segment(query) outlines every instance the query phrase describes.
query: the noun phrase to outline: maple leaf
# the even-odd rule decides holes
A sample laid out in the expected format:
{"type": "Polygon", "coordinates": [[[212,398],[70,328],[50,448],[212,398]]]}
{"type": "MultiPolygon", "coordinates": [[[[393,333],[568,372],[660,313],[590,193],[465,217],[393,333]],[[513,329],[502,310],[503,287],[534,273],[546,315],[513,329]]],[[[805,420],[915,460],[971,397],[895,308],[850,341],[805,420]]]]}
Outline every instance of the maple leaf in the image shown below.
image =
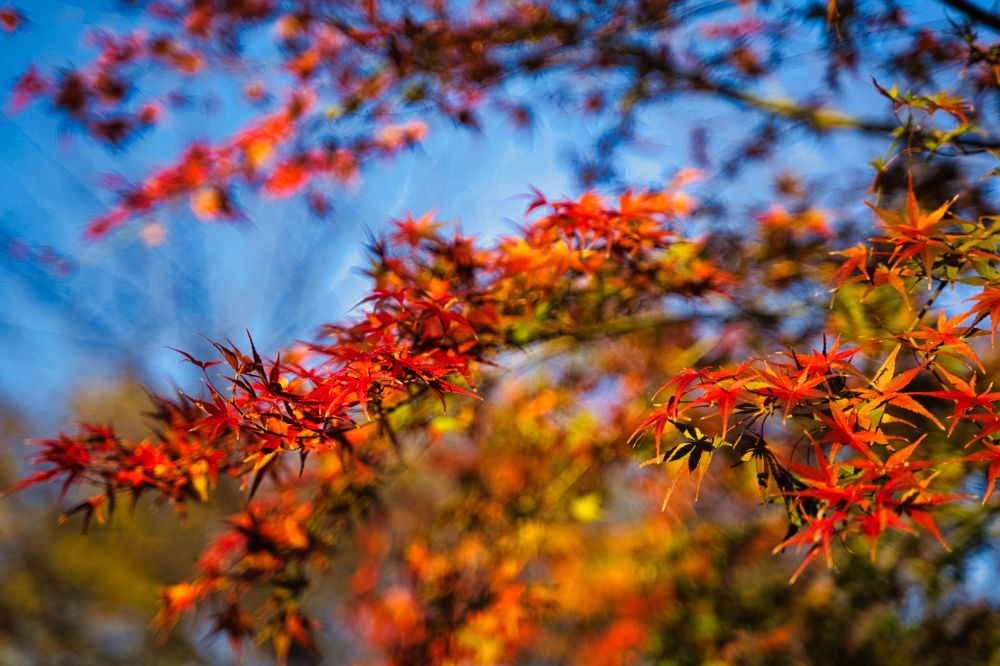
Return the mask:
{"type": "Polygon", "coordinates": [[[441,378],[429,378],[424,381],[430,390],[437,395],[441,402],[443,410],[447,412],[447,403],[445,397],[445,393],[452,393],[469,396],[478,400],[482,400],[482,398],[474,393],[461,388],[441,378]]]}
{"type": "Polygon", "coordinates": [[[905,340],[912,338],[925,340],[922,345],[914,347],[929,357],[939,346],[953,349],[956,353],[942,352],[946,355],[956,358],[960,355],[972,361],[984,372],[983,366],[975,353],[962,338],[970,333],[969,327],[959,336],[954,335],[955,330],[973,313],[969,312],[963,313],[946,320],[943,307],[939,312],[939,314],[935,330],[920,323],[919,327],[921,330],[904,334],[897,336],[897,339],[905,340]]]}
{"type": "Polygon", "coordinates": [[[909,91],[904,95],[899,93],[896,86],[887,91],[883,88],[873,79],[874,84],[881,94],[893,101],[893,113],[898,112],[903,106],[921,110],[932,116],[940,109],[960,120],[963,126],[967,124],[966,112],[972,112],[974,108],[972,104],[966,101],[963,97],[953,96],[947,91],[940,91],[933,97],[921,95],[916,95],[909,91]]]}
{"type": "Polygon", "coordinates": [[[907,515],[917,524],[936,538],[936,539],[947,552],[951,550],[941,534],[931,513],[928,511],[915,508],[918,505],[911,505],[905,508],[907,515]]]}
{"type": "Polygon", "coordinates": [[[861,480],[870,481],[883,477],[888,477],[893,482],[906,482],[915,485],[918,483],[912,473],[941,463],[930,461],[910,461],[909,458],[917,447],[925,439],[926,433],[912,444],[892,453],[886,461],[882,463],[868,459],[854,459],[843,464],[847,467],[863,470],[861,480]]]}
{"type": "Polygon", "coordinates": [[[858,246],[835,252],[830,252],[831,255],[846,257],[827,282],[828,285],[835,280],[837,281],[832,291],[839,290],[844,284],[861,280],[870,280],[867,270],[867,263],[869,256],[869,248],[859,241],[858,246]],[[860,276],[851,275],[857,270],[861,272],[860,276]]]}
{"type": "Polygon", "coordinates": [[[876,268],[871,279],[871,283],[863,295],[862,300],[865,298],[873,291],[884,284],[888,283],[903,299],[908,309],[913,310],[909,298],[908,290],[904,281],[904,277],[909,277],[913,274],[911,270],[898,264],[890,268],[880,263],[876,268]]]}
{"type": "Polygon", "coordinates": [[[208,414],[195,428],[214,426],[209,439],[214,439],[222,426],[229,426],[235,430],[239,431],[239,418],[230,409],[230,405],[215,390],[210,388],[212,402],[190,398],[190,400],[208,414]]]}
{"type": "Polygon", "coordinates": [[[905,216],[879,208],[865,202],[885,224],[881,226],[889,231],[889,239],[895,246],[890,260],[893,268],[899,267],[902,262],[911,257],[920,256],[929,286],[934,259],[943,252],[949,251],[950,247],[940,239],[936,239],[932,236],[951,224],[950,220],[943,220],[945,214],[958,195],[932,212],[926,213],[920,210],[913,188],[912,174],[908,174],[908,185],[905,216]]]}
{"type": "Polygon", "coordinates": [[[961,459],[963,461],[991,461],[987,473],[988,482],[982,500],[982,504],[984,505],[993,492],[997,478],[1000,477],[1000,446],[988,442],[984,442],[988,450],[975,453],[961,459]]]}
{"type": "Polygon", "coordinates": [[[814,388],[824,381],[825,377],[821,375],[810,377],[808,372],[803,371],[792,377],[779,370],[777,374],[764,370],[754,369],[758,376],[769,385],[756,391],[766,393],[780,402],[783,406],[783,419],[787,419],[793,409],[804,401],[823,397],[827,394],[814,388]]]}
{"type": "Polygon", "coordinates": [[[945,549],[950,551],[950,547],[943,538],[930,511],[934,507],[956,500],[966,498],[966,495],[942,494],[930,491],[928,486],[940,471],[935,471],[933,474],[915,483],[910,483],[908,489],[898,501],[899,510],[907,515],[919,526],[934,536],[945,549]]]}
{"type": "Polygon", "coordinates": [[[677,418],[678,414],[678,409],[681,397],[692,384],[703,377],[703,373],[692,369],[684,369],[657,390],[653,397],[653,400],[662,392],[671,386],[677,383],[677,388],[674,395],[667,403],[667,409],[668,413],[671,418],[677,418]]]}
{"type": "Polygon", "coordinates": [[[870,443],[887,444],[891,438],[878,429],[874,431],[858,430],[858,417],[857,413],[847,414],[834,402],[830,402],[831,417],[817,410],[813,410],[815,416],[825,423],[829,430],[817,443],[831,442],[838,446],[846,444],[874,462],[880,462],[870,448],[870,443]]]}
{"type": "Polygon", "coordinates": [[[827,507],[845,508],[854,505],[864,508],[868,505],[865,495],[877,487],[863,482],[841,484],[839,471],[843,464],[833,462],[837,452],[832,449],[829,457],[825,456],[819,445],[813,443],[818,466],[814,467],[795,462],[789,459],[781,458],[781,462],[787,469],[795,474],[801,482],[808,486],[807,489],[784,493],[790,497],[797,498],[807,497],[822,501],[827,507]]]}
{"type": "Polygon", "coordinates": [[[858,413],[863,426],[871,424],[870,413],[885,405],[893,405],[920,414],[935,423],[938,427],[943,428],[942,424],[923,406],[907,394],[901,392],[914,378],[923,369],[923,365],[907,370],[894,378],[896,359],[902,345],[897,345],[877,372],[875,380],[871,382],[871,389],[859,389],[856,393],[858,399],[865,403],[858,413]]]}
{"type": "Polygon", "coordinates": [[[698,475],[695,498],[697,500],[703,480],[714,454],[715,449],[729,444],[721,437],[709,437],[698,428],[693,426],[671,422],[689,441],[681,443],[670,450],[642,463],[640,467],[674,461],[685,460],[685,464],[677,469],[672,478],[663,505],[663,509],[668,505],[669,500],[681,481],[686,478],[697,469],[698,475]]]}
{"type": "Polygon", "coordinates": [[[786,547],[795,544],[798,553],[803,546],[811,546],[803,560],[789,581],[790,584],[794,583],[811,561],[822,552],[826,555],[827,566],[833,568],[833,559],[831,545],[834,536],[838,535],[843,536],[849,528],[849,514],[843,510],[837,510],[823,517],[817,517],[806,514],[803,517],[808,526],[787,539],[774,548],[773,553],[778,553],[786,547]]]}
{"type": "Polygon", "coordinates": [[[434,222],[435,211],[431,211],[415,220],[407,213],[404,219],[394,221],[397,231],[390,238],[393,243],[399,245],[405,243],[412,248],[417,247],[422,240],[433,240],[437,238],[437,230],[441,228],[442,224],[434,222]]]}
{"type": "Polygon", "coordinates": [[[708,404],[715,403],[718,408],[718,414],[721,420],[724,434],[730,430],[729,419],[736,404],[739,389],[751,379],[749,376],[731,381],[729,386],[724,387],[717,384],[704,383],[695,387],[703,391],[702,395],[692,401],[691,406],[703,403],[708,404]]]}
{"type": "Polygon", "coordinates": [[[697,468],[698,476],[695,497],[696,502],[700,491],[701,484],[714,454],[714,450],[728,443],[721,437],[708,437],[699,429],[692,426],[682,425],[678,427],[692,442],[688,445],[681,445],[675,449],[675,453],[668,458],[672,460],[677,460],[686,455],[688,459],[688,471],[693,472],[697,468]]]}
{"type": "Polygon", "coordinates": [[[747,462],[751,459],[755,460],[756,471],[756,478],[762,503],[767,504],[767,498],[766,494],[771,477],[773,477],[780,493],[786,494],[795,491],[797,487],[796,483],[791,474],[780,463],[777,454],[773,452],[762,438],[752,436],[748,437],[741,436],[741,440],[749,442],[741,456],[740,461],[737,465],[747,462]]]}
{"type": "Polygon", "coordinates": [[[722,367],[714,371],[707,369],[701,375],[707,380],[693,387],[702,390],[702,395],[697,397],[688,405],[688,409],[700,404],[710,405],[714,402],[718,408],[718,413],[723,425],[723,435],[728,432],[730,428],[728,422],[742,387],[754,378],[754,373],[750,370],[749,363],[744,362],[732,370],[722,367]],[[720,383],[727,382],[727,386],[720,383]]]}
{"type": "Polygon", "coordinates": [[[846,373],[860,378],[864,378],[863,374],[850,363],[850,359],[864,348],[862,346],[840,351],[840,335],[838,335],[828,351],[821,352],[812,348],[812,354],[805,355],[782,351],[781,354],[791,357],[795,362],[796,367],[800,368],[812,376],[821,376],[830,373],[846,373]]]}
{"type": "Polygon", "coordinates": [[[897,502],[892,499],[892,494],[897,490],[895,482],[889,482],[880,488],[875,495],[870,512],[864,517],[863,531],[869,542],[871,559],[874,563],[876,557],[877,543],[881,535],[888,527],[916,535],[916,532],[901,520],[897,502]]]}
{"type": "Polygon", "coordinates": [[[967,414],[964,418],[981,424],[979,434],[967,443],[966,447],[981,439],[985,439],[997,432],[1000,432],[1000,414],[993,412],[986,414],[978,414],[980,413],[967,414]]]}
{"type": "Polygon", "coordinates": [[[673,423],[671,409],[657,409],[640,424],[632,434],[628,441],[631,442],[645,434],[652,431],[654,435],[656,447],[656,463],[662,462],[661,445],[662,435],[667,425],[673,423]]]}
{"type": "Polygon", "coordinates": [[[1000,288],[992,286],[987,286],[982,293],[973,296],[965,301],[977,301],[970,311],[970,314],[979,314],[984,317],[988,312],[991,322],[991,344],[995,344],[995,339],[997,327],[1000,322],[1000,288]]]}
{"type": "Polygon", "coordinates": [[[949,400],[955,400],[956,404],[951,426],[948,433],[950,437],[959,422],[969,410],[979,406],[988,409],[991,413],[995,411],[993,403],[1000,399],[1000,393],[990,392],[992,382],[983,394],[977,394],[975,387],[977,374],[973,373],[968,383],[953,375],[940,366],[936,370],[944,375],[954,388],[950,391],[928,392],[921,394],[949,400]]]}
{"type": "Polygon", "coordinates": [[[885,210],[866,203],[878,216],[885,223],[883,227],[892,233],[911,238],[923,238],[946,227],[951,221],[942,221],[947,210],[957,198],[957,196],[942,205],[932,213],[926,213],[920,210],[913,188],[912,175],[908,173],[908,184],[905,217],[897,213],[885,210]]]}

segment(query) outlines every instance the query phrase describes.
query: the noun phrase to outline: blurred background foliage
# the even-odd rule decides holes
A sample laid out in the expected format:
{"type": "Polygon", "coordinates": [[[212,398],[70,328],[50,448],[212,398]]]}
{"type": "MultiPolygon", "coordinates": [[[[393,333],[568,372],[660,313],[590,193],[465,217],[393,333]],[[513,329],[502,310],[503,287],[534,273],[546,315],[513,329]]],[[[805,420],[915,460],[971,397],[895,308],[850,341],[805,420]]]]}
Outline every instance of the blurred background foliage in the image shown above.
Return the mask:
{"type": "MultiPolygon", "coordinates": [[[[516,560],[521,579],[546,589],[536,601],[544,618],[522,657],[528,663],[649,664],[990,664],[1000,649],[1000,618],[995,590],[997,503],[981,508],[976,498],[958,504],[937,519],[953,550],[948,553],[929,537],[894,536],[884,540],[876,562],[869,561],[867,543],[858,536],[830,571],[816,565],[792,586],[787,581],[799,560],[793,553],[771,554],[786,528],[782,509],[760,507],[751,464],[713,473],[696,504],[690,488],[660,513],[666,478],[638,469],[639,455],[625,442],[632,421],[644,408],[642,390],[631,393],[632,401],[609,405],[607,388],[592,385],[596,363],[605,382],[638,383],[664,375],[644,368],[656,351],[675,346],[680,357],[691,342],[668,329],[573,351],[557,365],[564,382],[553,381],[552,361],[494,387],[486,405],[469,403],[431,420],[430,437],[406,442],[406,464],[387,483],[370,542],[343,544],[326,573],[314,581],[307,598],[312,614],[329,622],[320,635],[324,656],[292,650],[290,664],[363,663],[372,657],[346,626],[356,626],[358,613],[382,608],[421,557],[437,568],[419,593],[448,620],[448,596],[475,598],[465,586],[488,589],[504,557],[516,560]]],[[[207,633],[211,623],[186,623],[161,645],[148,625],[157,607],[157,587],[185,579],[219,518],[239,508],[236,484],[223,482],[208,506],[194,505],[184,526],[169,507],[154,508],[148,500],[81,535],[78,518],[59,526],[53,493],[40,491],[3,498],[0,549],[0,664],[231,664],[232,652],[207,633]]],[[[150,406],[139,386],[127,380],[120,385],[79,395],[73,409],[81,419],[111,421],[134,437],[148,428],[137,415],[150,406]]],[[[502,657],[496,626],[463,637],[477,648],[483,664],[502,657]]],[[[9,414],[3,420],[5,449],[20,446],[23,431],[9,414]]],[[[270,663],[270,652],[252,648],[241,663],[270,663]]],[[[965,483],[970,493],[981,493],[982,477],[976,472],[965,483]]],[[[958,454],[938,446],[934,457],[958,454]]],[[[368,644],[382,645],[375,631],[368,644]]]]}
{"type": "MultiPolygon", "coordinates": [[[[118,511],[112,522],[82,536],[78,525],[61,525],[57,520],[61,512],[52,493],[36,492],[6,496],[0,508],[0,569],[4,584],[0,585],[0,663],[15,666],[33,664],[166,664],[207,663],[179,633],[161,648],[155,647],[156,637],[147,627],[157,607],[157,585],[185,575],[199,553],[212,520],[220,516],[220,508],[194,510],[187,527],[181,526],[171,510],[156,511],[145,502],[133,512],[118,511]]],[[[77,394],[71,409],[77,418],[111,421],[140,439],[150,433],[141,415],[152,407],[134,378],[123,377],[121,382],[77,394]]],[[[26,430],[15,414],[6,412],[3,419],[3,483],[8,486],[14,479],[14,454],[20,455],[26,430]]],[[[235,495],[218,494],[217,501],[235,507],[235,495]]]]}

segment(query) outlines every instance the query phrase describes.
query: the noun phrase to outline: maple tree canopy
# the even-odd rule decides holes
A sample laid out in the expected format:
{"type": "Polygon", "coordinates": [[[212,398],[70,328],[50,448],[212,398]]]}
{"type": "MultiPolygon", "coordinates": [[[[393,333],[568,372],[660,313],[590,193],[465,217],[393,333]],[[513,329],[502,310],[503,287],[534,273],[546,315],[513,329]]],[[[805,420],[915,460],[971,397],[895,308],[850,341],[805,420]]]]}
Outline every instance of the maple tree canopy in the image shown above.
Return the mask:
{"type": "MultiPolygon", "coordinates": [[[[819,625],[846,628],[863,620],[837,606],[833,569],[879,568],[878,580],[907,581],[928,606],[920,624],[949,614],[972,634],[981,625],[940,592],[944,573],[989,539],[1000,467],[996,332],[1000,319],[1000,222],[989,199],[999,150],[1000,16],[964,0],[910,8],[890,3],[713,3],[670,0],[449,2],[181,0],[144,3],[141,30],[93,35],[94,59],[69,70],[31,66],[12,87],[11,112],[50,110],[110,146],[127,146],[173,111],[177,92],[148,93],[137,82],[156,73],[192,80],[210,71],[254,71],[243,92],[259,113],[223,140],[190,144],[175,161],[118,186],[118,203],[84,229],[89,240],[160,222],[181,206],[206,223],[240,219],[238,200],[300,196],[317,212],[327,209],[322,187],[365,178],[366,166],[428,140],[429,127],[443,117],[479,132],[487,115],[501,113],[524,127],[553,100],[526,105],[515,85],[549,76],[563,87],[559,102],[612,127],[578,171],[586,192],[559,200],[534,191],[520,231],[482,244],[427,216],[405,215],[369,247],[371,287],[356,316],[328,324],[313,342],[276,351],[258,350],[252,338],[214,342],[213,360],[177,352],[203,372],[204,389],[156,397],[156,436],[135,441],[100,423],[33,443],[39,468],[10,489],[55,482],[73,502],[64,515],[104,522],[120,502],[206,503],[225,477],[239,481],[243,506],[207,544],[192,580],[164,586],[155,623],[165,635],[187,613],[197,614],[234,645],[269,641],[279,662],[309,653],[332,624],[357,646],[345,660],[386,664],[617,663],[826,663],[819,625]],[[692,129],[692,162],[657,187],[629,187],[617,178],[618,149],[642,138],[637,117],[655,105],[708,100],[738,107],[750,126],[730,155],[714,155],[705,128],[692,129]],[[806,185],[780,157],[796,141],[835,142],[860,137],[876,153],[851,209],[823,209],[825,182],[806,185]],[[751,211],[716,205],[736,183],[762,175],[776,182],[772,205],[751,211]],[[327,571],[337,572],[337,611],[318,618],[308,604],[327,571]],[[768,604],[749,582],[751,567],[779,569],[782,586],[767,588],[768,604]],[[247,56],[243,46],[264,36],[271,52],[247,56]]],[[[973,664],[995,660],[1000,638],[992,609],[989,639],[965,640],[958,630],[937,639],[973,664]]],[[[0,25],[14,35],[30,23],[30,8],[0,10],[0,25]]],[[[913,663],[961,663],[907,638],[913,663]]],[[[874,646],[862,661],[890,663],[874,646]]]]}

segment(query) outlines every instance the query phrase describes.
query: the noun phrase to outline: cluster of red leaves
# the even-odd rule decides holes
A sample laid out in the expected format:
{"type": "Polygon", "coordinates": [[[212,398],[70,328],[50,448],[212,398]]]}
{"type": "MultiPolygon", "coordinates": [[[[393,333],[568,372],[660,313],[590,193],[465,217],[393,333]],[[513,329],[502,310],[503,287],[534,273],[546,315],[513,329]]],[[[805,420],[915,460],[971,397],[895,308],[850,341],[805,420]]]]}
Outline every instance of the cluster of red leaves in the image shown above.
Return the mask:
{"type": "MultiPolygon", "coordinates": [[[[709,92],[740,101],[744,95],[721,81],[750,81],[768,71],[761,20],[751,17],[719,24],[721,8],[675,17],[665,2],[627,1],[613,4],[488,1],[471,6],[438,2],[414,5],[356,0],[332,3],[297,0],[293,2],[247,1],[221,3],[180,0],[148,3],[144,8],[156,30],[93,36],[98,54],[83,67],[55,72],[29,67],[14,87],[11,109],[16,110],[41,97],[97,138],[117,147],[153,124],[178,97],[178,92],[145,98],[137,81],[144,68],[195,76],[216,65],[232,72],[237,64],[259,75],[247,84],[247,98],[256,105],[270,98],[264,83],[292,79],[281,94],[293,107],[315,97],[306,122],[288,108],[238,131],[217,145],[199,145],[122,193],[119,207],[90,225],[89,235],[98,236],[180,198],[188,198],[196,215],[203,219],[234,218],[233,186],[241,180],[278,197],[301,191],[317,178],[349,179],[367,157],[384,156],[421,140],[428,130],[421,120],[399,120],[415,113],[435,112],[476,129],[483,110],[491,106],[509,114],[519,127],[530,123],[531,112],[504,90],[503,84],[515,77],[568,68],[587,75],[597,71],[621,74],[579,84],[582,107],[596,110],[609,95],[619,94],[628,109],[658,93],[709,92]],[[240,52],[240,44],[264,26],[273,36],[273,57],[261,63],[240,52]],[[667,33],[675,40],[691,40],[691,48],[668,49],[656,47],[667,33]],[[293,146],[289,141],[287,120],[295,121],[293,146]],[[174,187],[156,186],[166,180],[174,187]]],[[[844,39],[831,54],[833,70],[849,65],[852,47],[844,21],[837,28],[844,39]]],[[[814,107],[787,110],[793,120],[814,114],[817,127],[825,127],[822,114],[814,107]]],[[[881,22],[909,36],[910,29],[891,11],[881,22]]],[[[917,39],[913,58],[937,51],[925,37],[917,39]]],[[[948,63],[984,47],[956,44],[948,63]]],[[[797,222],[825,234],[813,215],[804,213],[797,222]]],[[[16,27],[21,15],[7,9],[3,25],[16,27]]],[[[314,209],[325,209],[319,194],[310,192],[314,209]]],[[[934,107],[952,110],[951,97],[934,107]]],[[[780,23],[766,27],[781,33],[780,23]]]]}
{"type": "Polygon", "coordinates": [[[331,539],[321,528],[328,525],[330,514],[324,515],[325,505],[318,507],[296,494],[293,488],[305,480],[299,479],[287,488],[264,499],[250,500],[243,512],[227,520],[229,531],[217,537],[203,553],[198,563],[200,577],[193,583],[182,583],[162,589],[162,608],[154,621],[164,634],[175,624],[182,613],[194,611],[199,602],[214,594],[221,596],[220,610],[212,615],[214,632],[227,635],[237,655],[245,639],[272,637],[279,659],[284,659],[293,640],[310,648],[313,644],[312,633],[316,625],[298,610],[295,597],[308,584],[302,569],[307,563],[323,570],[331,539]],[[270,586],[273,594],[257,611],[257,618],[248,613],[240,601],[244,594],[261,584],[270,586]],[[258,618],[272,613],[263,627],[258,618]]]}
{"type": "MultiPolygon", "coordinates": [[[[261,185],[266,193],[276,197],[288,196],[302,190],[316,177],[332,177],[342,182],[352,180],[361,161],[374,154],[388,156],[424,137],[424,124],[414,121],[400,126],[388,125],[372,140],[358,141],[349,147],[304,148],[290,154],[284,149],[299,132],[313,99],[307,92],[293,94],[281,111],[254,121],[228,141],[215,146],[196,143],[190,146],[177,164],[154,172],[140,184],[121,189],[119,206],[89,224],[86,236],[97,239],[134,218],[152,213],[160,204],[188,200],[193,214],[201,221],[231,220],[239,216],[232,193],[235,178],[251,185],[261,185]]],[[[312,206],[319,208],[319,201],[312,206]]]]}
{"type": "Polygon", "coordinates": [[[960,497],[930,489],[930,481],[950,462],[991,461],[984,504],[1000,474],[1000,449],[992,438],[999,430],[997,404],[1000,393],[976,390],[975,382],[985,368],[968,340],[985,332],[975,326],[989,315],[993,332],[1000,316],[995,313],[997,224],[989,219],[972,224],[947,215],[949,203],[928,214],[920,209],[910,182],[904,214],[872,207],[884,224],[885,235],[870,240],[874,244],[839,253],[847,258],[829,279],[839,291],[855,281],[868,285],[862,298],[886,285],[910,306],[911,293],[920,283],[937,284],[907,328],[844,350],[839,341],[808,355],[782,352],[791,362],[755,360],[737,366],[683,370],[660,390],[676,387],[671,397],[640,426],[639,433],[652,432],[658,445],[653,463],[684,461],[674,474],[667,500],[678,482],[698,468],[699,485],[717,448],[734,446],[743,461],[756,460],[758,483],[765,502],[772,478],[778,491],[772,501],[785,504],[790,518],[790,534],[775,550],[794,545],[808,551],[793,579],[820,553],[833,565],[832,543],[855,532],[866,535],[874,559],[878,540],[887,528],[913,532],[905,517],[944,543],[931,510],[960,497]],[[910,460],[932,425],[943,431],[941,421],[932,413],[940,401],[955,402],[951,426],[942,436],[950,437],[963,422],[979,431],[966,446],[982,440],[988,449],[957,460],[910,460]],[[942,308],[933,327],[923,320],[945,286],[960,284],[982,287],[969,311],[948,318],[942,308]],[[779,446],[780,441],[810,441],[815,465],[796,461],[779,446]],[[690,440],[661,453],[661,441],[666,429],[671,426],[690,440]],[[915,362],[905,370],[896,371],[901,350],[911,354],[915,362]],[[966,381],[946,369],[945,359],[972,374],[966,381]],[[711,437],[688,423],[697,413],[700,426],[718,433],[711,437]],[[780,416],[784,428],[766,427],[768,420],[780,416]],[[872,369],[863,372],[855,361],[863,357],[872,369]],[[938,384],[942,390],[919,390],[929,384],[938,384]],[[839,461],[842,450],[856,457],[839,461]],[[717,416],[719,428],[704,418],[717,416]],[[891,348],[877,368],[872,364],[891,348]]]}
{"type": "MultiPolygon", "coordinates": [[[[794,363],[743,364],[732,370],[719,368],[681,375],[677,391],[663,410],[653,415],[643,427],[659,432],[671,422],[694,441],[658,455],[658,461],[685,460],[688,473],[697,467],[702,478],[716,448],[734,445],[744,461],[756,460],[758,480],[764,498],[772,477],[798,530],[776,548],[794,545],[810,547],[799,571],[822,551],[832,566],[831,540],[858,530],[868,536],[873,556],[879,536],[887,527],[910,530],[899,518],[906,516],[941,539],[928,509],[956,497],[934,493],[927,486],[929,478],[920,479],[914,474],[936,463],[909,461],[920,440],[896,452],[891,442],[905,438],[887,434],[882,426],[892,423],[912,424],[885,411],[891,405],[920,415],[934,423],[938,421],[905,388],[923,368],[917,367],[897,375],[895,369],[898,346],[870,381],[849,360],[862,349],[839,350],[839,340],[829,350],[806,356],[793,355],[794,363]],[[812,442],[816,461],[815,467],[786,458],[766,444],[763,422],[779,413],[783,421],[805,419],[804,436],[812,442]],[[682,423],[687,412],[700,407],[716,407],[724,434],[710,438],[682,423]],[[834,461],[844,448],[862,456],[843,462],[834,461]],[[734,442],[725,439],[730,430],[738,430],[734,442]],[[884,460],[875,449],[891,452],[884,460]],[[729,425],[734,416],[741,417],[735,425],[729,425]]],[[[685,477],[683,466],[674,480],[685,477]]]]}
{"type": "Polygon", "coordinates": [[[127,69],[145,62],[174,68],[187,74],[194,74],[203,62],[195,53],[182,47],[170,37],[153,37],[142,31],[123,36],[95,32],[91,40],[100,53],[83,69],[64,69],[50,75],[31,65],[14,85],[10,109],[16,113],[35,98],[44,97],[49,99],[53,108],[79,123],[94,137],[114,146],[120,146],[133,135],[156,124],[163,113],[164,103],[159,100],[148,100],[137,107],[127,104],[132,88],[127,69]]]}
{"type": "MultiPolygon", "coordinates": [[[[608,308],[624,312],[656,304],[669,295],[693,297],[726,291],[733,280],[680,234],[674,220],[688,211],[691,202],[678,189],[689,176],[684,173],[671,187],[659,192],[624,193],[616,203],[588,193],[576,201],[535,201],[531,208],[549,211],[527,226],[522,237],[501,239],[494,248],[478,249],[469,237],[445,237],[429,216],[397,222],[395,234],[373,246],[375,287],[365,302],[365,315],[350,325],[328,325],[326,340],[264,360],[251,342],[249,355],[232,344],[213,343],[223,360],[204,362],[184,353],[186,360],[202,368],[208,393],[205,398],[160,399],[161,442],[127,442],[107,430],[87,425],[80,434],[37,443],[44,449],[37,461],[50,467],[19,483],[18,489],[63,477],[64,490],[76,484],[96,485],[102,491],[76,509],[93,513],[125,492],[136,498],[147,490],[182,507],[185,498],[204,499],[219,470],[242,478],[252,497],[264,480],[272,499],[253,500],[202,558],[200,579],[165,589],[159,623],[166,627],[206,596],[222,600],[219,627],[238,643],[253,625],[259,638],[271,637],[282,659],[292,639],[308,645],[308,623],[297,615],[297,599],[306,582],[301,567],[318,563],[332,533],[350,527],[358,502],[371,495],[374,480],[398,447],[399,412],[431,396],[447,408],[452,395],[471,395],[477,377],[504,349],[566,335],[582,334],[605,319],[608,308]],[[270,587],[270,600],[251,617],[240,603],[251,588],[270,587]],[[208,370],[217,366],[227,368],[229,389],[218,389],[208,370]],[[318,457],[317,468],[305,466],[311,453],[318,457]]],[[[507,590],[494,603],[513,604],[519,596],[507,590]]]]}
{"type": "Polygon", "coordinates": [[[190,431],[191,425],[202,420],[201,402],[181,395],[177,401],[155,398],[158,409],[156,417],[160,427],[159,442],[134,442],[118,437],[110,427],[88,424],[83,424],[75,435],[60,434],[57,438],[31,442],[42,449],[34,462],[49,465],[48,469],[36,472],[7,491],[11,492],[62,477],[60,499],[75,485],[90,485],[102,490],[62,515],[62,519],[79,512],[84,512],[84,530],[93,516],[101,523],[113,510],[120,495],[128,495],[134,504],[147,492],[154,493],[158,502],[171,502],[183,517],[188,499],[207,501],[209,489],[215,487],[219,472],[230,472],[239,466],[233,458],[234,451],[223,439],[235,433],[214,431],[209,438],[190,431]]]}

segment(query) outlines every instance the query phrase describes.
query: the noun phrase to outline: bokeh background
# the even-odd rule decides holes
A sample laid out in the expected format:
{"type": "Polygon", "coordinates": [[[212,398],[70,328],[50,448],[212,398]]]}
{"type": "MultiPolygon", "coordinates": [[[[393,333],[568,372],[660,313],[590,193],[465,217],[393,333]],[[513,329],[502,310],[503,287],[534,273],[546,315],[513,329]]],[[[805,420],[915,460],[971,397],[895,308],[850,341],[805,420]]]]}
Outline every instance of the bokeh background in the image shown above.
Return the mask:
{"type": "MultiPolygon", "coordinates": [[[[636,115],[633,138],[616,140],[614,114],[588,115],[562,94],[566,83],[557,73],[514,82],[510,91],[534,109],[529,127],[520,129],[503,114],[486,115],[480,132],[442,121],[430,122],[430,137],[392,161],[369,165],[356,185],[330,185],[331,211],[319,217],[300,200],[275,200],[237,191],[245,216],[236,223],[202,224],[183,205],[160,213],[167,235],[154,240],[136,225],[95,243],[83,238],[85,224],[112,206],[114,177],[135,178],[176,157],[192,140],[223,138],[259,110],[241,95],[246,82],[268,76],[267,33],[249,37],[262,71],[220,71],[191,80],[149,71],[139,83],[151,90],[176,89],[182,98],[158,128],[116,150],[99,144],[37,103],[14,115],[5,103],[0,119],[0,432],[3,443],[0,484],[28,470],[24,438],[52,436],[74,419],[113,420],[123,433],[143,437],[144,386],[161,393],[175,386],[197,392],[197,376],[168,346],[207,357],[210,347],[203,337],[238,340],[248,328],[262,353],[312,337],[322,323],[349,317],[365,289],[365,244],[386,230],[389,219],[430,211],[483,241],[517,230],[532,186],[551,196],[578,195],[590,184],[604,191],[662,184],[681,167],[698,166],[706,175],[694,193],[710,207],[716,224],[738,228],[772,201],[777,175],[793,174],[845,236],[863,234],[870,221],[859,202],[872,176],[865,164],[886,148],[886,140],[844,133],[787,132],[772,139],[781,150],[753,159],[747,149],[764,129],[752,114],[724,101],[690,97],[646,106],[636,115]]],[[[185,626],[158,649],[147,625],[156,608],[156,586],[186,578],[209,532],[238,505],[236,488],[224,487],[209,506],[194,508],[189,525],[181,526],[168,508],[143,507],[82,539],[77,525],[58,526],[54,488],[0,498],[0,665],[228,663],[233,655],[203,627],[185,626]]],[[[144,28],[139,10],[108,0],[33,0],[20,4],[27,21],[14,35],[0,35],[0,83],[9,87],[28,66],[71,67],[93,56],[92,31],[144,28]]],[[[788,42],[796,53],[763,84],[776,98],[817,78],[821,52],[818,33],[804,32],[788,42]]],[[[967,569],[964,600],[992,607],[1000,598],[995,589],[995,553],[984,546],[980,556],[959,564],[967,569]]],[[[840,82],[848,111],[867,112],[879,97],[866,80],[846,78],[840,82]]],[[[934,3],[917,3],[910,9],[929,25],[944,24],[948,15],[934,3]]],[[[266,656],[252,652],[247,659],[265,662],[266,656]]],[[[906,591],[886,590],[906,602],[906,591]]]]}

